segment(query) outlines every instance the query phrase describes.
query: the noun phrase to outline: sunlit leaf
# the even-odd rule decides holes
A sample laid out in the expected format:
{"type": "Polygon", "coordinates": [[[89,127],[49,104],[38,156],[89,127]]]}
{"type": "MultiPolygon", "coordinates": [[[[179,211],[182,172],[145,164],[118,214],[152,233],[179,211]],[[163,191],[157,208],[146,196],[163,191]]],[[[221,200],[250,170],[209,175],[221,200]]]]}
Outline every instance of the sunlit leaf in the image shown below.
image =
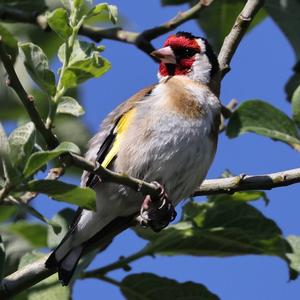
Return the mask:
{"type": "Polygon", "coordinates": [[[257,191],[253,190],[254,191],[244,191],[236,192],[233,194],[220,194],[209,196],[209,201],[214,201],[218,200],[227,201],[243,201],[241,202],[255,201],[261,199],[265,202],[266,206],[270,201],[267,196],[265,192],[261,191],[257,191]]]}
{"type": "Polygon", "coordinates": [[[300,145],[300,139],[294,122],[280,110],[265,102],[258,100],[250,100],[241,104],[235,112],[231,115],[227,128],[227,132],[228,137],[233,138],[245,132],[252,132],[272,138],[272,139],[281,141],[293,146],[300,145]]]}
{"type": "Polygon", "coordinates": [[[90,188],[85,188],[70,184],[54,180],[34,180],[29,182],[23,186],[19,188],[20,190],[27,191],[35,192],[47,194],[47,195],[55,200],[66,202],[72,204],[91,210],[96,210],[96,196],[95,191],[90,188]]]}
{"type": "Polygon", "coordinates": [[[300,237],[298,236],[288,236],[287,239],[290,244],[292,248],[292,252],[287,254],[288,259],[290,259],[291,263],[291,267],[299,273],[300,273],[300,237]]]}
{"type": "Polygon", "coordinates": [[[57,109],[57,113],[63,114],[67,114],[72,115],[77,117],[83,115],[85,112],[83,108],[75,99],[71,97],[66,96],[59,99],[59,103],[57,109]]]}
{"type": "Polygon", "coordinates": [[[126,298],[128,300],[156,300],[165,299],[180,300],[184,299],[195,300],[217,300],[220,298],[214,294],[207,289],[204,285],[190,281],[181,283],[169,278],[163,277],[150,273],[142,273],[140,274],[133,274],[126,277],[122,280],[120,288],[122,293],[126,298]]]}
{"type": "Polygon", "coordinates": [[[29,158],[25,167],[24,172],[23,172],[25,177],[29,177],[30,176],[36,172],[47,163],[51,160],[59,156],[64,153],[71,152],[75,153],[80,154],[80,150],[75,144],[68,142],[62,142],[61,144],[54,149],[49,151],[42,151],[33,153],[29,158]]]}
{"type": "MultiPolygon", "coordinates": [[[[101,3],[99,4],[98,4],[90,10],[87,14],[87,18],[95,17],[95,16],[99,15],[103,15],[107,14],[109,20],[114,24],[116,24],[117,23],[118,11],[117,7],[114,5],[109,5],[106,3],[101,3]]],[[[103,19],[102,21],[104,21],[103,19]]]]}
{"type": "Polygon", "coordinates": [[[6,182],[15,183],[19,180],[20,176],[19,172],[13,167],[13,164],[10,155],[11,152],[9,142],[4,129],[0,121],[0,163],[1,165],[0,170],[3,174],[0,174],[1,180],[6,182]]]}
{"type": "MultiPolygon", "coordinates": [[[[82,83],[88,79],[101,76],[111,68],[110,63],[105,59],[99,55],[99,51],[102,51],[102,48],[97,47],[94,43],[80,42],[76,41],[74,45],[73,51],[71,55],[69,65],[64,74],[62,78],[63,83],[65,88],[75,87],[79,84],[82,83]]],[[[59,50],[58,56],[62,62],[64,61],[65,57],[64,58],[65,53],[64,49],[66,45],[62,45],[59,50]]]]}
{"type": "Polygon", "coordinates": [[[299,85],[293,94],[292,98],[292,102],[293,118],[299,128],[300,126],[300,85],[299,85]]]}
{"type": "Polygon", "coordinates": [[[31,77],[40,88],[45,91],[50,95],[54,95],[56,90],[55,83],[55,76],[53,72],[49,68],[48,59],[40,47],[31,43],[19,43],[19,46],[22,50],[24,54],[25,58],[24,64],[27,70],[31,77]]]}
{"type": "Polygon", "coordinates": [[[11,158],[13,162],[14,165],[16,166],[21,163],[23,165],[24,165],[32,151],[35,143],[36,134],[35,133],[35,127],[33,123],[29,122],[17,128],[11,133],[9,137],[9,141],[11,152],[11,158]]]}
{"type": "Polygon", "coordinates": [[[57,8],[57,9],[48,14],[47,17],[48,23],[52,30],[56,32],[63,40],[67,40],[70,35],[72,34],[72,29],[69,24],[69,18],[66,9],[62,8],[57,8]]]}
{"type": "Polygon", "coordinates": [[[74,63],[67,68],[62,78],[63,83],[65,88],[75,87],[80,84],[91,78],[99,77],[105,73],[111,68],[111,64],[105,59],[95,52],[91,57],[85,59],[74,63]]]}

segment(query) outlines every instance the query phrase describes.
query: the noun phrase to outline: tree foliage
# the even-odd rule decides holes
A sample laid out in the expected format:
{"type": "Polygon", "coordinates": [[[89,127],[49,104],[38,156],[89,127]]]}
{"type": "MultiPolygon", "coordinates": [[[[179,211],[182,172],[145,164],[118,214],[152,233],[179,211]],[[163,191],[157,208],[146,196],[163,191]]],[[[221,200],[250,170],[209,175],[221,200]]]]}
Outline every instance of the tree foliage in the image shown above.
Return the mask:
{"type": "MultiPolygon", "coordinates": [[[[23,87],[34,100],[38,111],[47,129],[54,130],[60,142],[55,149],[50,149],[36,126],[28,116],[17,96],[5,82],[5,68],[0,66],[1,79],[0,84],[0,153],[1,157],[0,178],[0,279],[44,256],[39,249],[55,247],[66,232],[74,211],[65,208],[49,220],[33,208],[30,201],[40,193],[48,195],[51,199],[78,205],[87,209],[95,210],[95,193],[92,189],[75,186],[58,179],[66,167],[60,158],[71,153],[80,155],[90,136],[89,130],[80,117],[85,113],[80,101],[80,85],[91,78],[100,77],[112,67],[106,58],[103,46],[79,37],[80,30],[84,24],[92,24],[96,22],[117,24],[118,14],[116,6],[103,3],[95,5],[90,0],[54,1],[18,0],[14,1],[2,0],[0,4],[0,31],[3,47],[21,78],[23,87]],[[25,15],[33,11],[45,17],[50,30],[43,33],[37,25],[17,24],[12,18],[6,21],[4,12],[21,12],[25,15]],[[55,72],[51,64],[57,52],[60,63],[59,71],[55,72]],[[7,121],[13,121],[17,126],[9,135],[5,130],[7,121]],[[58,175],[45,175],[54,166],[61,169],[58,175]],[[36,219],[32,222],[27,216],[31,216],[36,219]],[[69,132],[77,132],[75,136],[69,132]],[[41,179],[41,173],[46,177],[41,179]]],[[[151,255],[180,255],[222,257],[252,254],[277,256],[287,264],[291,279],[296,279],[300,268],[299,236],[284,237],[276,221],[268,218],[249,202],[262,199],[268,202],[266,194],[261,191],[246,191],[228,195],[222,194],[208,197],[204,203],[189,201],[184,205],[180,221],[159,233],[139,228],[135,229],[136,234],[147,242],[142,250],[96,271],[86,271],[87,266],[97,253],[93,252],[84,258],[74,279],[95,277],[118,287],[126,299],[220,299],[199,282],[180,282],[149,273],[131,274],[118,281],[107,276],[108,272],[117,269],[131,270],[129,265],[132,261],[151,255]]],[[[251,132],[285,143],[299,151],[300,147],[300,78],[298,61],[295,65],[295,72],[286,85],[287,98],[291,101],[292,115],[288,116],[274,106],[260,99],[246,101],[233,112],[226,125],[226,135],[231,138],[237,138],[241,133],[251,132]]],[[[212,1],[212,3],[194,20],[208,36],[216,50],[220,49],[225,38],[245,3],[240,0],[228,1],[212,1]]],[[[285,34],[299,61],[300,51],[299,39],[295,28],[299,27],[300,4],[295,0],[286,2],[274,0],[268,0],[252,24],[250,30],[269,15],[285,34]]],[[[72,287],[60,287],[55,274],[20,294],[16,299],[69,299],[72,287]]],[[[189,3],[191,7],[198,1],[161,0],[163,6],[189,3]]]]}

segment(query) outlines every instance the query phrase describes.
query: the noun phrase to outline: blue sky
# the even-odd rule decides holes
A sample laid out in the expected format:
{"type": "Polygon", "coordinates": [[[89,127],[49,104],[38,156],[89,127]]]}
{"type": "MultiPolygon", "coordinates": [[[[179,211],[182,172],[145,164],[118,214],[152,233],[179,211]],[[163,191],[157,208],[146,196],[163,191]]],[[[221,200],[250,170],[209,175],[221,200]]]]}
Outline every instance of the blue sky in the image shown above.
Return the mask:
{"type": "MultiPolygon", "coordinates": [[[[299,299],[300,289],[299,281],[288,282],[288,271],[286,266],[279,258],[256,256],[237,257],[224,259],[218,258],[197,258],[182,256],[167,258],[169,257],[146,258],[132,264],[133,272],[152,272],[182,281],[192,281],[202,283],[223,300],[251,300],[255,299],[264,300],[299,299]]],[[[291,108],[285,99],[284,84],[292,74],[291,69],[295,60],[293,52],[283,35],[272,21],[268,18],[248,34],[241,44],[232,62],[232,70],[223,81],[221,99],[225,105],[234,97],[240,102],[250,99],[261,99],[271,103],[291,116],[291,108]]],[[[99,79],[91,80],[83,86],[82,98],[86,113],[84,119],[94,133],[97,129],[99,123],[108,112],[141,88],[157,81],[156,77],[157,67],[151,59],[133,46],[111,41],[102,41],[107,50],[102,54],[112,62],[112,70],[99,79]]],[[[210,178],[218,177],[227,167],[234,174],[242,173],[253,174],[274,172],[299,166],[299,154],[284,144],[253,134],[247,134],[232,140],[221,134],[216,158],[208,176],[210,178]]],[[[267,193],[271,201],[266,208],[262,202],[254,203],[266,216],[275,220],[286,235],[295,234],[300,236],[299,217],[300,203],[296,195],[299,195],[299,185],[273,190],[267,193]]],[[[146,1],[129,0],[131,1],[115,1],[122,15],[128,18],[127,29],[140,31],[166,21],[186,6],[161,8],[158,0],[146,1]]],[[[128,255],[141,248],[144,242],[136,238],[132,232],[128,231],[117,238],[109,249],[94,260],[91,267],[98,267],[118,259],[120,255],[128,255]]],[[[85,280],[76,282],[74,290],[74,299],[123,299],[117,288],[106,283],[95,280],[85,280]]],[[[35,202],[37,208],[47,216],[50,217],[65,205],[44,199],[35,202]]],[[[192,20],[178,29],[188,31],[198,35],[202,33],[192,20]]],[[[111,277],[121,279],[124,275],[123,270],[110,273],[111,277]]],[[[160,47],[166,36],[153,41],[156,47],[160,47]]]]}

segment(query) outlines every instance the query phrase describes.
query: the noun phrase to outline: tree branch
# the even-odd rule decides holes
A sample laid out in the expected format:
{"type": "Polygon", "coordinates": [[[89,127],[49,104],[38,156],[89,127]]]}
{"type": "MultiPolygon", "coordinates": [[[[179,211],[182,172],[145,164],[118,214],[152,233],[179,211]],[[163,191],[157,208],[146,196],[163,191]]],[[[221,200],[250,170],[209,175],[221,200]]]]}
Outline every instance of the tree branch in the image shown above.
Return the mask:
{"type": "Polygon", "coordinates": [[[224,77],[225,74],[230,71],[230,67],[229,67],[231,60],[241,41],[256,14],[263,5],[264,0],[248,0],[243,9],[237,18],[231,30],[225,39],[221,48],[218,58],[220,66],[221,72],[221,77],[224,77]]]}
{"type": "Polygon", "coordinates": [[[243,174],[238,176],[231,177],[218,179],[211,179],[205,180],[199,188],[195,192],[192,196],[198,196],[216,194],[232,194],[239,191],[252,190],[269,190],[274,188],[286,186],[294,184],[300,182],[300,168],[299,168],[268,174],[256,175],[247,175],[243,174]]]}

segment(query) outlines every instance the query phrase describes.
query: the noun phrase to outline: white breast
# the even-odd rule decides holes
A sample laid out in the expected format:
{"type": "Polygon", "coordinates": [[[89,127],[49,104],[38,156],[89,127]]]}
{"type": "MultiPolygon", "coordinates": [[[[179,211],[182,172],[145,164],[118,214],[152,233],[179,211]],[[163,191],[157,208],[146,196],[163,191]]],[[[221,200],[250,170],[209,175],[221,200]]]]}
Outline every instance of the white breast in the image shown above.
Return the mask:
{"type": "Polygon", "coordinates": [[[198,119],[192,118],[187,118],[172,110],[166,110],[165,105],[166,100],[161,97],[166,94],[163,90],[166,86],[160,85],[154,91],[147,101],[143,102],[139,105],[134,124],[131,129],[121,142],[120,147],[123,151],[119,155],[116,161],[117,170],[142,179],[149,181],[155,180],[164,185],[168,193],[171,200],[176,204],[184,198],[188,197],[203,180],[206,175],[215,153],[215,142],[210,137],[215,115],[219,113],[219,100],[207,89],[200,88],[195,90],[194,87],[191,92],[195,93],[195,99],[200,102],[204,112],[203,117],[198,119]]]}

